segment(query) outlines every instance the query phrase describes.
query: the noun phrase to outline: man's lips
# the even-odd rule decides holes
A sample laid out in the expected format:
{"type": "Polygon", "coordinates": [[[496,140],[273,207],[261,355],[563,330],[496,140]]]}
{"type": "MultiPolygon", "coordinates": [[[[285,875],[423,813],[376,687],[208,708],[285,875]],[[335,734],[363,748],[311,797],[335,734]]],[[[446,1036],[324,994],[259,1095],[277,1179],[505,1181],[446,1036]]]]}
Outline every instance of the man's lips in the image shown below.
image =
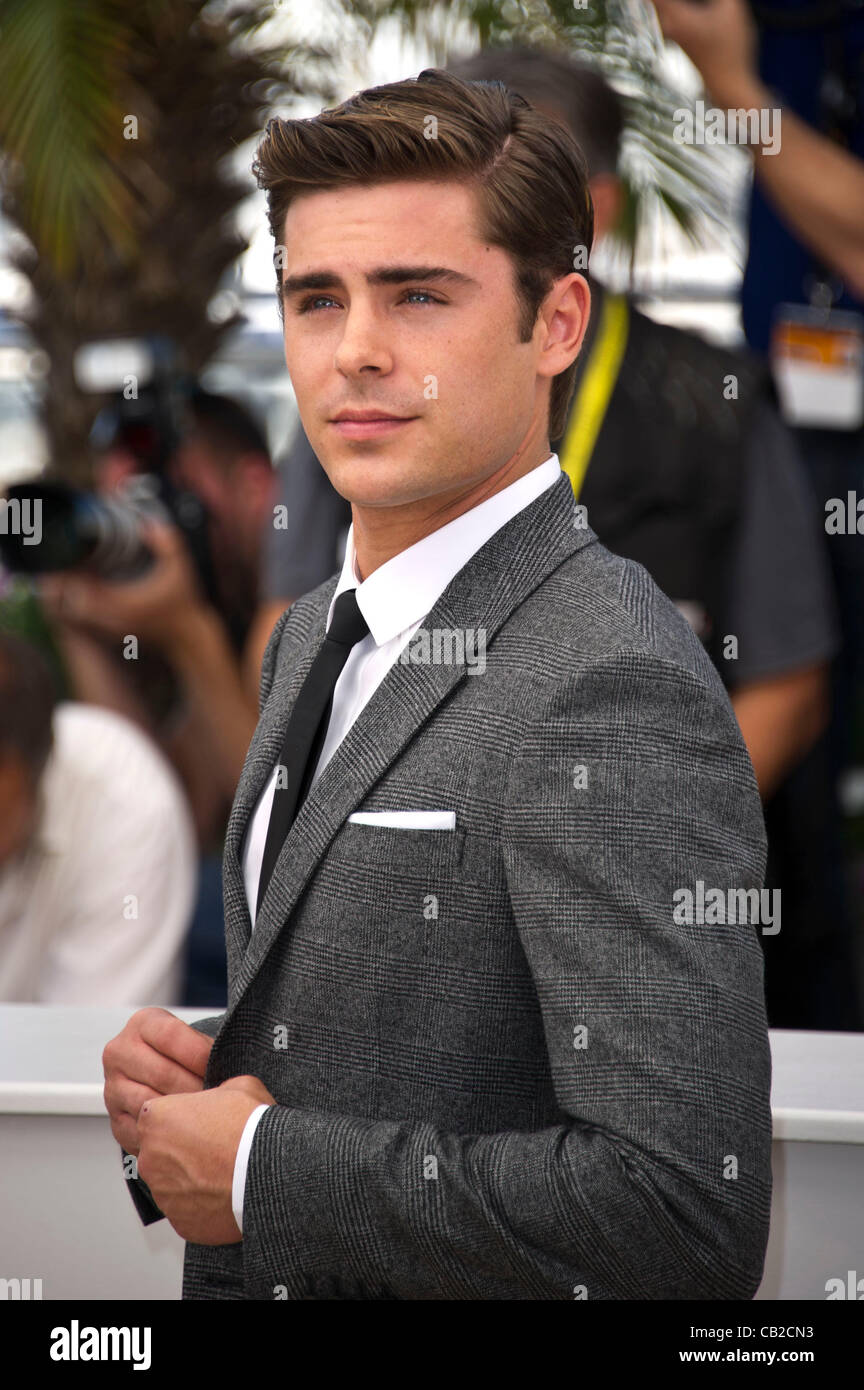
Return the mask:
{"type": "Polygon", "coordinates": [[[393,433],[404,427],[418,417],[399,417],[380,412],[348,412],[334,418],[330,422],[337,431],[345,437],[358,439],[393,433]]]}

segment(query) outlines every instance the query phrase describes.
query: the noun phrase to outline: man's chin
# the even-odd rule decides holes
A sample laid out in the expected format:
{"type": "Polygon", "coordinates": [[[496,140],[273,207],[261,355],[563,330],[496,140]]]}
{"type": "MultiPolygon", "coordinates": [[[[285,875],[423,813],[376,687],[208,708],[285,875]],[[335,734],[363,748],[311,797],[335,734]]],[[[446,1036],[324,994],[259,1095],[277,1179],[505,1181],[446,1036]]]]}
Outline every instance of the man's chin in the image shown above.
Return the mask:
{"type": "Polygon", "coordinates": [[[418,484],[419,472],[412,459],[403,453],[380,450],[374,454],[367,450],[341,451],[326,458],[319,454],[322,463],[335,490],[348,501],[359,506],[395,506],[415,502],[428,495],[428,491],[418,484]]]}

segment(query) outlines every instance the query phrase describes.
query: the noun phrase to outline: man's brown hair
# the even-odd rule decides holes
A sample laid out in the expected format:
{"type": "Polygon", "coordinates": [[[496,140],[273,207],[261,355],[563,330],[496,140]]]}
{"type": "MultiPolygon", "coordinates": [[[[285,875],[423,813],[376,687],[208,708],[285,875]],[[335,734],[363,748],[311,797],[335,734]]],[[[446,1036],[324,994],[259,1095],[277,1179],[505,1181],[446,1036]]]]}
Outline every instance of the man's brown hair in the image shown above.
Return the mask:
{"type": "MultiPolygon", "coordinates": [[[[418,77],[361,91],[340,105],[307,119],[271,119],[257,151],[253,171],[267,195],[269,223],[277,248],[281,244],[289,205],[299,195],[353,185],[369,185],[404,179],[459,181],[477,186],[480,238],[512,256],[520,311],[519,341],[530,341],[541,303],[556,279],[585,268],[593,239],[593,210],[585,161],[575,139],[562,125],[541,115],[523,98],[497,81],[467,82],[439,69],[426,69],[418,77]]],[[[552,380],[548,436],[553,443],[563,436],[577,366],[575,362],[552,380]]]]}

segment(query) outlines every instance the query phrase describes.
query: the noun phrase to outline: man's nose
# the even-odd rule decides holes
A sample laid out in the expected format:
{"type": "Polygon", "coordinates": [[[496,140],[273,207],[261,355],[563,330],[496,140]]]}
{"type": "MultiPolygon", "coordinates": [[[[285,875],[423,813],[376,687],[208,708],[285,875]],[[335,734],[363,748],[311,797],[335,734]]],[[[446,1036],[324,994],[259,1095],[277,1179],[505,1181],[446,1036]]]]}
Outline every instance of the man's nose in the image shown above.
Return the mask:
{"type": "Polygon", "coordinates": [[[334,359],[335,368],[347,376],[354,376],[369,370],[385,374],[392,370],[392,354],[386,338],[386,329],[379,316],[370,310],[359,307],[352,307],[346,316],[342,335],[334,359]]]}

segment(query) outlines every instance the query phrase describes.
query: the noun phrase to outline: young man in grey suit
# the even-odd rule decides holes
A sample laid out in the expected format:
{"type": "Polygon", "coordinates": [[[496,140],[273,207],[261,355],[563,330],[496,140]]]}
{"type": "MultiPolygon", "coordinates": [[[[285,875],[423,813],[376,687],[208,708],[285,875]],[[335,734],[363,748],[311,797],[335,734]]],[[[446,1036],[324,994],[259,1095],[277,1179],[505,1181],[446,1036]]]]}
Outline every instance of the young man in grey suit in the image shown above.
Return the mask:
{"type": "Polygon", "coordinates": [[[766,844],[756,780],[726,693],[696,635],[642,567],[599,545],[548,442],[560,434],[591,303],[584,268],[594,221],[583,160],[570,135],[499,84],[468,83],[436,70],[363,93],[311,120],[271,121],[255,162],[276,243],[287,362],[305,431],[336,489],[353,504],[343,571],[294,603],[277,622],[263,660],[260,717],[236,794],[223,855],[230,996],[226,1014],[190,1028],[163,1010],[142,1009],[105,1049],[106,1103],[142,1220],[166,1218],[185,1240],[184,1299],[750,1299],[761,1281],[770,1209],[770,1060],[758,933],[766,844]]]}

